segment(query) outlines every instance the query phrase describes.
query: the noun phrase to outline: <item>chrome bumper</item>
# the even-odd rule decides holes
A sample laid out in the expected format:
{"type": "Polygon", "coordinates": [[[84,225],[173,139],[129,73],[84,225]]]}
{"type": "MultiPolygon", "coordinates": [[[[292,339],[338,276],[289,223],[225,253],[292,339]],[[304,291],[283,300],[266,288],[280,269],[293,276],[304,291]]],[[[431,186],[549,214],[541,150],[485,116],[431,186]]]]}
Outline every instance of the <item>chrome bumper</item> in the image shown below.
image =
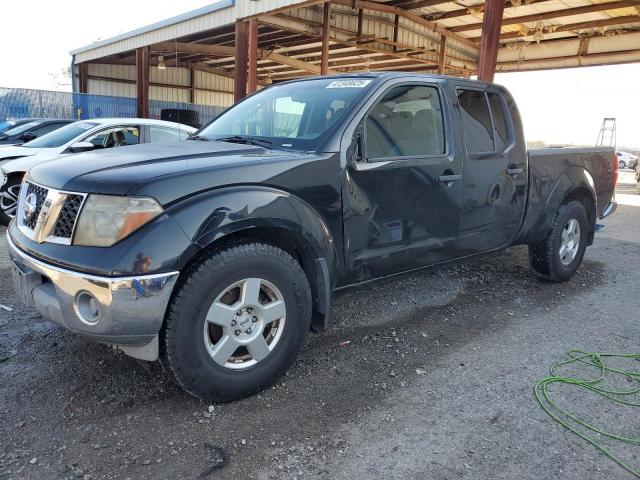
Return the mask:
{"type": "Polygon", "coordinates": [[[158,335],[179,272],[131,277],[100,277],[71,271],[47,264],[28,255],[17,248],[7,233],[10,254],[13,264],[13,275],[16,292],[26,305],[35,307],[45,318],[94,341],[116,345],[126,353],[134,357],[152,361],[158,359],[158,335]]]}
{"type": "Polygon", "coordinates": [[[612,201],[608,204],[603,212],[600,216],[600,219],[603,219],[611,215],[616,211],[617,207],[617,203],[612,201]]]}

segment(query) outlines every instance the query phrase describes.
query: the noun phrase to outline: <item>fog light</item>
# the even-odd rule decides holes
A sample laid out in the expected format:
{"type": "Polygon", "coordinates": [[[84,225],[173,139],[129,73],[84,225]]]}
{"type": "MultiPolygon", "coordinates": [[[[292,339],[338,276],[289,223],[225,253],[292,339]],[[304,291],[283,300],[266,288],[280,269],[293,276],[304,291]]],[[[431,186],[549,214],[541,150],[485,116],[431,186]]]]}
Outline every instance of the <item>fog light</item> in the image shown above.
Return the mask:
{"type": "Polygon", "coordinates": [[[76,313],[83,322],[93,325],[99,321],[101,314],[101,306],[97,299],[91,294],[88,292],[84,291],[77,294],[75,302],[76,313]]]}

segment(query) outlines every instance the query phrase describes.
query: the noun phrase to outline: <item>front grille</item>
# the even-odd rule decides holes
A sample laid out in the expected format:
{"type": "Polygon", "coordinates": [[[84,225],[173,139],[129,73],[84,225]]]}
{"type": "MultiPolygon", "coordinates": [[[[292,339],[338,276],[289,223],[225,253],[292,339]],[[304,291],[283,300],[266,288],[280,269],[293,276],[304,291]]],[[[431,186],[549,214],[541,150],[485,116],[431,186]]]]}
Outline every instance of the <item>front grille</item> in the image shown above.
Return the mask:
{"type": "Polygon", "coordinates": [[[55,226],[54,233],[54,237],[69,239],[71,239],[78,214],[84,198],[82,195],[68,194],[68,195],[64,203],[55,226]]]}
{"type": "Polygon", "coordinates": [[[41,210],[48,193],[48,189],[44,187],[31,183],[27,183],[27,189],[26,198],[28,198],[30,194],[35,194],[36,198],[36,207],[33,213],[26,219],[24,221],[24,225],[31,229],[34,229],[41,210]]]}
{"type": "Polygon", "coordinates": [[[86,195],[81,193],[67,192],[41,186],[27,181],[21,190],[17,215],[17,225],[26,236],[40,243],[49,242],[70,245],[77,220],[86,195]]]}

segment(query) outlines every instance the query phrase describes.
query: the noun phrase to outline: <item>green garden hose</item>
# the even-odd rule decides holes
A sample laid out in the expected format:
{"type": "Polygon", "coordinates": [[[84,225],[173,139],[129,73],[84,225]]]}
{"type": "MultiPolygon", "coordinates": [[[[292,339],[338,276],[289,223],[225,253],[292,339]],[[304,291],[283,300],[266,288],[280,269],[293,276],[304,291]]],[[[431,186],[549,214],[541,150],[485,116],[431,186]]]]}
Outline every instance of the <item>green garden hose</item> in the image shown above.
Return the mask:
{"type": "Polygon", "coordinates": [[[640,407],[640,403],[631,401],[633,395],[640,393],[640,370],[625,370],[605,365],[605,359],[615,357],[619,358],[640,360],[640,354],[593,353],[575,349],[568,352],[569,358],[552,366],[549,375],[535,384],[534,394],[544,411],[564,427],[592,445],[598,450],[632,474],[640,479],[640,469],[634,468],[617,456],[605,446],[588,436],[586,432],[579,430],[578,426],[617,441],[633,444],[640,445],[640,437],[631,437],[613,434],[602,430],[584,421],[561,407],[549,397],[548,386],[554,383],[560,383],[572,385],[592,391],[616,403],[629,406],[640,407]],[[557,374],[556,369],[575,363],[580,362],[596,369],[599,373],[595,379],[582,379],[569,377],[557,374]],[[623,391],[604,389],[602,384],[607,374],[621,375],[631,382],[635,388],[623,391]]]}

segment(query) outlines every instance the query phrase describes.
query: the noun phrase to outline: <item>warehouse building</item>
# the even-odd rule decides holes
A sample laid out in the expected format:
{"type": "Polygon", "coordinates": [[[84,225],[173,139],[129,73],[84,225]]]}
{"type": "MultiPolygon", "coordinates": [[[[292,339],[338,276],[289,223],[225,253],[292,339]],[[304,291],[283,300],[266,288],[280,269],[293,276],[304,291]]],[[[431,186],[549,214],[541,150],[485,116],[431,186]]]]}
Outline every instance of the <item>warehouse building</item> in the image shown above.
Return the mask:
{"type": "Polygon", "coordinates": [[[394,70],[435,73],[492,80],[494,73],[626,63],[640,61],[640,0],[385,0],[222,0],[211,5],[73,51],[74,92],[136,97],[138,116],[149,116],[149,100],[227,106],[264,85],[305,76],[331,73],[394,70]]]}

